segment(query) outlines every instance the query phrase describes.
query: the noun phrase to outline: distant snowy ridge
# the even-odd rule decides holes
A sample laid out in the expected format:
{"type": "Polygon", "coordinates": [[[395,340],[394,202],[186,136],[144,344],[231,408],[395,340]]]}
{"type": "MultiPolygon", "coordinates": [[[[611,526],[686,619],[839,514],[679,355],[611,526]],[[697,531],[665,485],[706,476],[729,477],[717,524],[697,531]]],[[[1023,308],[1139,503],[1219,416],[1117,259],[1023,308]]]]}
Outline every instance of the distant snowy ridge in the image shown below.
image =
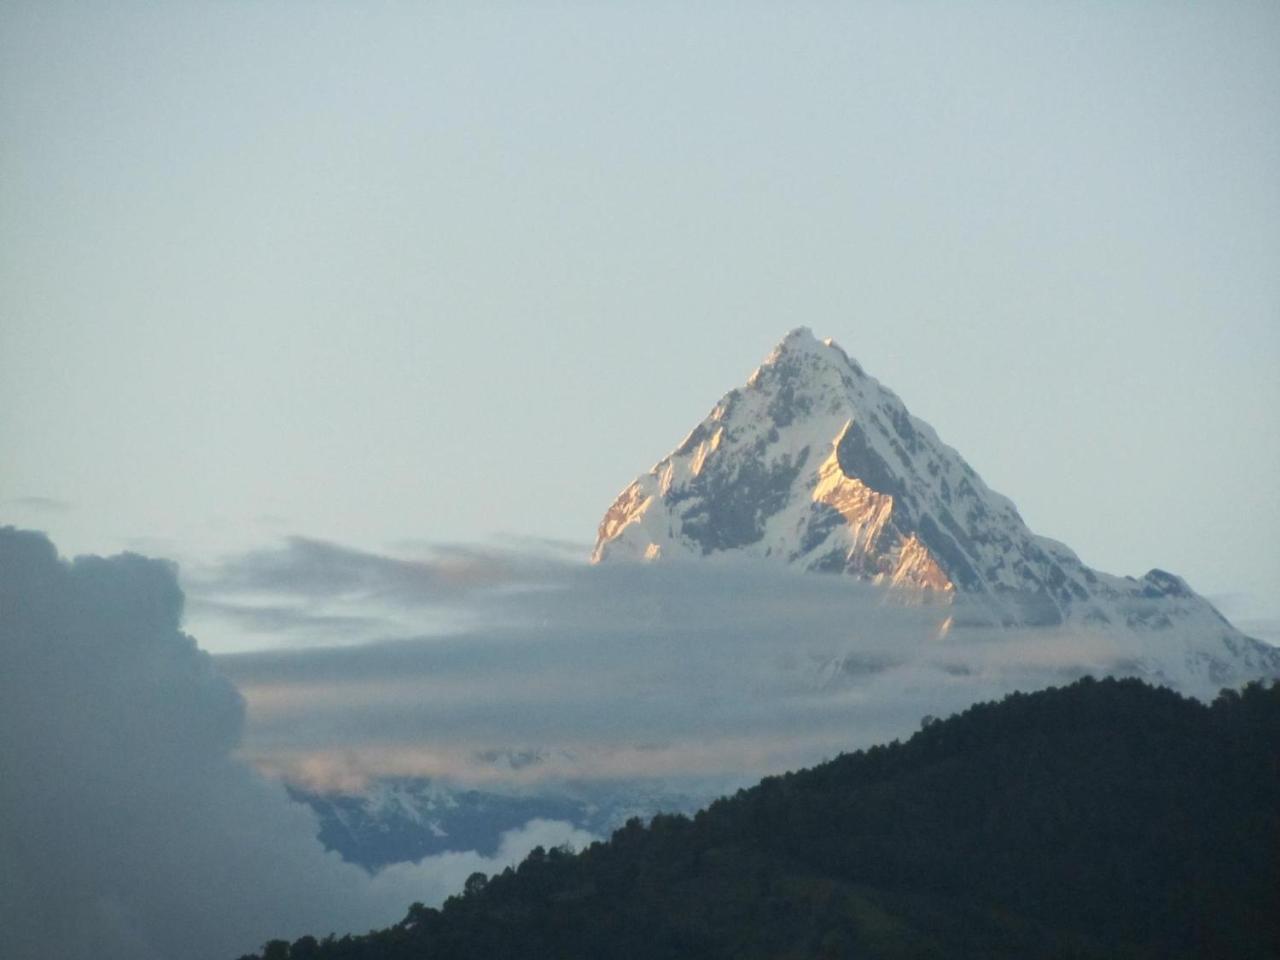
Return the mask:
{"type": "Polygon", "coordinates": [[[1178,634],[1183,655],[1174,676],[1187,671],[1219,683],[1280,674],[1280,649],[1246,637],[1176,575],[1154,569],[1139,579],[1105,574],[1085,566],[1068,546],[1030,532],[1010,500],[991,490],[956,451],[831,340],[819,342],[807,328],[786,335],[742,388],[730,390],[674,451],[622,491],[599,525],[593,561],[755,557],[807,571],[841,573],[872,582],[967,601],[955,607],[963,615],[1008,628],[1064,625],[1178,634]]]}
{"type": "Polygon", "coordinates": [[[372,783],[362,792],[348,793],[315,791],[291,786],[293,799],[308,804],[318,817],[320,838],[327,848],[339,852],[344,859],[372,870],[397,862],[416,861],[426,856],[473,851],[490,858],[498,852],[503,834],[537,820],[565,822],[603,838],[635,816],[647,820],[660,811],[691,814],[724,791],[702,785],[697,792],[680,791],[652,781],[587,782],[548,785],[537,791],[467,789],[423,778],[390,777],[372,783]]]}

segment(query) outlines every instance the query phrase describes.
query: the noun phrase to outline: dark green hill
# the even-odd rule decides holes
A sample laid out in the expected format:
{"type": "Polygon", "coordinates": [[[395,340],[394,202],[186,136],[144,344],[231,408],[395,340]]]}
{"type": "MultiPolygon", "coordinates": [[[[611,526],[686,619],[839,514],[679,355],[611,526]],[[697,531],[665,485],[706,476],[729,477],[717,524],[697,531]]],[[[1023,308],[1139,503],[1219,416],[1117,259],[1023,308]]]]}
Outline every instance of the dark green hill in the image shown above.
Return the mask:
{"type": "Polygon", "coordinates": [[[398,926],[362,937],[268,944],[266,957],[370,960],[500,958],[806,958],[811,957],[1060,958],[1280,957],[1280,684],[1224,693],[1211,707],[1132,680],[1084,680],[1067,687],[1011,697],[926,726],[908,741],[848,755],[810,770],[771,778],[688,819],[661,815],[647,827],[634,820],[608,840],[577,854],[536,850],[519,867],[487,880],[478,875],[439,911],[415,905],[398,926]]]}

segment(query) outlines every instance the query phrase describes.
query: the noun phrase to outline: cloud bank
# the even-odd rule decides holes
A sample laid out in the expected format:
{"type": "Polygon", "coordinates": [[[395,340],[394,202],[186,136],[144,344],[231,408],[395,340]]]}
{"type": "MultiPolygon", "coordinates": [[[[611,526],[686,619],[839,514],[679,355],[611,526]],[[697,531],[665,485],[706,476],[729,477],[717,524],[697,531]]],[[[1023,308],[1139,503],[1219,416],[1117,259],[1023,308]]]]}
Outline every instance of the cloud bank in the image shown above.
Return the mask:
{"type": "Polygon", "coordinates": [[[977,619],[963,605],[915,602],[845,578],[802,575],[763,564],[717,562],[590,566],[543,553],[456,547],[400,560],[301,538],[230,561],[199,585],[201,594],[224,602],[268,604],[294,647],[222,656],[217,661],[247,697],[251,720],[245,750],[262,769],[315,788],[357,790],[371,778],[422,774],[476,784],[528,785],[557,780],[642,777],[696,779],[729,785],[913,732],[924,715],[944,715],[980,700],[1094,674],[1147,672],[1177,649],[1178,637],[1073,629],[1002,630],[958,624],[977,619]],[[339,610],[364,617],[371,629],[351,632],[347,646],[298,645],[310,622],[339,610]],[[465,625],[450,632],[413,632],[415,617],[429,618],[447,604],[465,625]]]}
{"type": "Polygon", "coordinates": [[[563,824],[537,821],[507,835],[494,858],[460,852],[396,867],[372,877],[320,847],[313,814],[234,755],[245,727],[242,696],[180,627],[183,599],[172,565],[134,555],[62,561],[43,535],[0,527],[0,884],[0,954],[7,956],[146,960],[177,957],[228,960],[271,937],[330,931],[360,931],[396,921],[412,900],[437,901],[474,870],[493,871],[539,844],[584,843],[591,838],[563,824]]]}

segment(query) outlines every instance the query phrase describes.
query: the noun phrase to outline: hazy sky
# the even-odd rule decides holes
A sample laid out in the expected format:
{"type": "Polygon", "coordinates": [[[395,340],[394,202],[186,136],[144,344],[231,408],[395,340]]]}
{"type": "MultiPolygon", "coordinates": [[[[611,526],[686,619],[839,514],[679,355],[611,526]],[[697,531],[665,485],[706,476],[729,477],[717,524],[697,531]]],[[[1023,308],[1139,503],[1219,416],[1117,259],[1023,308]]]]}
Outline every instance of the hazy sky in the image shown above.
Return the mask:
{"type": "Polygon", "coordinates": [[[1016,503],[1033,529],[1072,544],[1086,562],[1120,574],[1171,568],[1240,618],[1280,615],[1280,119],[1280,8],[1275,4],[562,4],[258,3],[62,5],[0,3],[0,520],[49,530],[64,553],[137,547],[192,562],[296,533],[373,548],[408,540],[472,542],[507,534],[588,542],[612,496],[673,446],[795,324],[834,338],[1016,503]]]}

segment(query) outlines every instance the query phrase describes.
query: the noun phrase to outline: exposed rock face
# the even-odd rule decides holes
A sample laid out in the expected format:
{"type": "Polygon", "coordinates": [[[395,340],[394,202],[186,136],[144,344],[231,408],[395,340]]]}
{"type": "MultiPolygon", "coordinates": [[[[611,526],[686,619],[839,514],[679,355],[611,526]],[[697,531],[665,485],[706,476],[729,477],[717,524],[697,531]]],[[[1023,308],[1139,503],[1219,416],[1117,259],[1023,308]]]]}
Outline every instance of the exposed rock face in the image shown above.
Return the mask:
{"type": "Polygon", "coordinates": [[[821,343],[803,327],[789,333],[741,388],[730,391],[671,454],[626,488],[603,517],[592,559],[596,561],[740,556],[773,560],[806,570],[841,573],[869,581],[970,599],[965,608],[1003,625],[1097,624],[1145,630],[1185,628],[1236,648],[1229,658],[1247,657],[1261,673],[1280,671],[1280,650],[1245,638],[1177,576],[1155,569],[1139,580],[1092,571],[1065,545],[1030,532],[1010,500],[989,489],[963,458],[830,340],[821,343]]]}

